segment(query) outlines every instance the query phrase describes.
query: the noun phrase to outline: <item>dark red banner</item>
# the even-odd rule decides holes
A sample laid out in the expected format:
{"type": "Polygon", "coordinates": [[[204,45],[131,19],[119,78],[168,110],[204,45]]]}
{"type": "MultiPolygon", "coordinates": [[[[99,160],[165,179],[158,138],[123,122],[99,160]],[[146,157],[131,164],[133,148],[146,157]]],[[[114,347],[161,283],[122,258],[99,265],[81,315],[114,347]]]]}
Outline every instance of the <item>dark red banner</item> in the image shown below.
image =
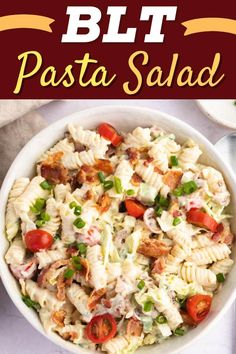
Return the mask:
{"type": "Polygon", "coordinates": [[[64,1],[52,2],[48,1],[20,2],[15,0],[1,4],[0,27],[1,52],[0,63],[0,75],[1,79],[0,98],[81,98],[85,99],[100,98],[146,98],[234,98],[236,77],[235,55],[236,39],[236,4],[234,0],[224,2],[214,1],[191,1],[187,0],[163,1],[90,1],[64,1]]]}

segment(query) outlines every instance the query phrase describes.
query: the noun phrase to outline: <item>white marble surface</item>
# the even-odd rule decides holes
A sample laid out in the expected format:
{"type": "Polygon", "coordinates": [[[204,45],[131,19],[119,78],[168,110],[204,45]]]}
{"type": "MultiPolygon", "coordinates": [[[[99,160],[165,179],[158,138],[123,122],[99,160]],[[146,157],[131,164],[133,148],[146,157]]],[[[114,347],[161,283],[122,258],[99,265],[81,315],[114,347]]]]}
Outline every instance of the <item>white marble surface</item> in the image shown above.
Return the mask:
{"type": "MultiPolygon", "coordinates": [[[[86,100],[84,101],[57,101],[39,109],[40,113],[44,116],[48,123],[58,120],[66,115],[82,109],[107,104],[116,104],[137,105],[155,108],[174,115],[190,124],[204,134],[210,140],[214,143],[231,130],[218,125],[207,119],[198,109],[194,101],[188,100],[153,100],[131,101],[109,100],[105,101],[101,100],[86,100]]],[[[0,281],[0,354],[69,354],[46,339],[34,329],[29,324],[22,316],[14,306],[3,287],[0,281]]],[[[235,318],[236,313],[235,303],[232,307],[215,327],[204,337],[186,350],[178,354],[236,354],[236,337],[235,332],[236,322],[235,318]]]]}

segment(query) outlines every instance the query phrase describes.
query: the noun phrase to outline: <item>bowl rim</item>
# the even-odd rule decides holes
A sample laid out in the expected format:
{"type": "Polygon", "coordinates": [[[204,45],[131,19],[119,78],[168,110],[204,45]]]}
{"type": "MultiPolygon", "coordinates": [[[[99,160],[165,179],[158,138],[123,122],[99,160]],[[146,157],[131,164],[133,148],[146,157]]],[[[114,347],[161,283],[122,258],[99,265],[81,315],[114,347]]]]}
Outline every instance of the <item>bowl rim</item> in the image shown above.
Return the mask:
{"type": "MultiPolygon", "coordinates": [[[[30,140],[20,151],[12,163],[4,179],[0,192],[0,201],[5,193],[9,193],[10,189],[6,187],[9,176],[14,175],[15,167],[22,157],[26,154],[30,147],[38,139],[44,136],[47,132],[56,128],[66,128],[66,125],[71,122],[81,118],[80,115],[86,115],[98,114],[104,110],[114,112],[114,110],[121,112],[125,110],[141,113],[149,113],[167,119],[169,123],[175,123],[178,127],[183,127],[190,132],[194,133],[196,137],[195,140],[199,138],[200,143],[205,147],[207,151],[212,151],[221,162],[222,170],[226,171],[232,183],[236,195],[236,178],[231,167],[226,164],[212,143],[203,135],[197,130],[177,117],[158,110],[142,106],[122,105],[113,105],[97,106],[72,113],[57,121],[49,125],[34,136],[30,140]]],[[[18,293],[12,292],[8,283],[8,279],[14,277],[8,272],[4,273],[4,269],[8,268],[5,262],[4,257],[0,250],[0,275],[3,284],[9,296],[16,307],[28,322],[40,333],[46,338],[62,348],[74,353],[98,353],[93,351],[79,347],[74,344],[64,340],[54,333],[46,333],[42,325],[39,326],[29,315],[31,310],[26,307],[21,300],[18,293]]],[[[219,313],[207,324],[207,326],[190,338],[178,348],[174,348],[167,352],[169,354],[176,354],[188,347],[209,331],[223,316],[232,304],[236,296],[236,284],[233,290],[225,302],[219,313]]],[[[0,230],[5,228],[1,228],[2,220],[4,227],[6,205],[3,205],[0,209],[0,230]]],[[[116,125],[120,125],[118,121],[116,125]]],[[[0,246],[3,241],[0,241],[0,246]]]]}

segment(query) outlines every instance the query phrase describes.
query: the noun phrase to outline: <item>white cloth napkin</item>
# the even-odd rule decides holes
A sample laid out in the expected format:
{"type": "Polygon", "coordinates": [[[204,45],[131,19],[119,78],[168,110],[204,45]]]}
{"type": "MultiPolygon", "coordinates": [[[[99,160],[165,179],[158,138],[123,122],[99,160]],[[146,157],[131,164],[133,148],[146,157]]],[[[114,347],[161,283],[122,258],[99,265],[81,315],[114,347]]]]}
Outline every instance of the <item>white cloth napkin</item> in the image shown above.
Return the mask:
{"type": "Polygon", "coordinates": [[[38,112],[34,111],[28,112],[33,108],[41,106],[50,101],[46,100],[21,100],[17,101],[11,100],[0,100],[0,127],[2,127],[0,130],[0,187],[9,167],[18,153],[22,148],[33,136],[47,125],[46,121],[42,118],[38,112]]]}

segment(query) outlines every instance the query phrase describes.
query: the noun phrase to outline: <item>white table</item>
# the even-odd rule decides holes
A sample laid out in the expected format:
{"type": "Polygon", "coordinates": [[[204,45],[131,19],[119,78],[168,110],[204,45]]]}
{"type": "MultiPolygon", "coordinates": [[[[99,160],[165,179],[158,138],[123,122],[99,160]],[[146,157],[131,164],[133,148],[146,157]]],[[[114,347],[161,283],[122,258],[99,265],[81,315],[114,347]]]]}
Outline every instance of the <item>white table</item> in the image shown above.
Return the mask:
{"type": "MultiPolygon", "coordinates": [[[[231,130],[224,128],[208,120],[199,110],[194,101],[188,100],[148,100],[136,101],[132,100],[128,101],[114,100],[85,100],[83,101],[57,101],[39,109],[40,112],[49,123],[51,123],[69,114],[79,110],[100,105],[113,104],[139,105],[158,109],[171,114],[185,121],[200,131],[210,140],[214,143],[221,137],[231,130]]],[[[3,287],[0,281],[0,354],[69,354],[61,349],[46,339],[29,325],[29,324],[20,314],[11,301],[3,287]]],[[[224,317],[207,335],[183,352],[178,354],[236,354],[235,330],[236,324],[236,309],[234,304],[224,317]]]]}

